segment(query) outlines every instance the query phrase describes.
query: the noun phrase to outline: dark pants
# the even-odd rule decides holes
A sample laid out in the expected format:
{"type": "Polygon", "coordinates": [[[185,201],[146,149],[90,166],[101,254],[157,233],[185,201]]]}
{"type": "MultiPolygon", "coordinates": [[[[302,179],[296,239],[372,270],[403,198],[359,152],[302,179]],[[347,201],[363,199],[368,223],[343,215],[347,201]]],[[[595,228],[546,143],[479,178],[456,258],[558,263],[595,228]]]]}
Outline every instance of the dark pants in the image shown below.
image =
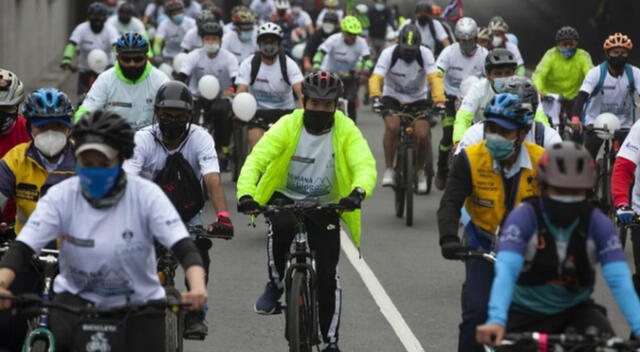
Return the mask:
{"type": "MultiPolygon", "coordinates": [[[[14,315],[10,310],[0,311],[0,350],[20,351],[27,332],[27,317],[19,313],[14,315]]],[[[29,293],[40,294],[43,288],[43,275],[36,269],[34,265],[28,265],[20,271],[16,273],[16,277],[9,289],[14,295],[29,293]]]]}
{"type": "Polygon", "coordinates": [[[199,97],[194,104],[194,122],[199,122],[200,113],[203,117],[203,127],[212,132],[218,154],[226,147],[228,148],[231,140],[232,131],[231,106],[227,99],[219,99],[207,100],[199,97]]]}
{"type": "MultiPolygon", "coordinates": [[[[335,211],[329,212],[317,212],[309,214],[305,219],[305,224],[308,235],[308,244],[315,257],[318,282],[319,323],[324,342],[337,342],[342,300],[341,290],[337,269],[340,253],[340,233],[339,218],[335,211]]],[[[281,288],[284,282],[286,258],[295,235],[296,220],[293,214],[289,212],[282,212],[268,218],[268,242],[267,246],[270,280],[281,288]]],[[[285,197],[276,192],[270,202],[289,202],[285,197]]]]}
{"type": "Polygon", "coordinates": [[[477,326],[485,323],[487,319],[488,304],[494,273],[493,264],[481,259],[470,259],[465,262],[466,272],[466,277],[462,291],[462,304],[463,308],[462,317],[462,322],[459,326],[459,337],[458,352],[471,352],[473,351],[484,352],[483,346],[476,343],[475,332],[477,326]]]}
{"type": "Polygon", "coordinates": [[[453,143],[452,141],[453,131],[453,125],[455,117],[455,102],[457,98],[454,96],[446,95],[445,114],[442,121],[443,133],[439,146],[438,167],[439,172],[446,174],[448,174],[449,166],[449,159],[453,143]]]}
{"type": "Polygon", "coordinates": [[[634,271],[633,278],[634,286],[637,292],[640,296],[640,228],[636,227],[632,227],[631,233],[631,237],[633,253],[634,265],[633,269],[634,271]]]}
{"type": "Polygon", "coordinates": [[[589,300],[559,313],[551,315],[546,315],[520,312],[510,308],[508,319],[507,328],[507,332],[538,332],[550,334],[557,334],[564,333],[571,330],[579,334],[585,334],[590,327],[596,327],[600,333],[610,334],[613,335],[614,331],[606,315],[606,309],[591,300],[589,300]]]}
{"type": "Polygon", "coordinates": [[[344,90],[343,97],[344,99],[348,100],[348,116],[355,122],[357,118],[356,107],[357,96],[358,90],[358,79],[355,77],[351,77],[353,78],[343,79],[344,86],[344,90]]]}
{"type": "MultiPolygon", "coordinates": [[[[164,351],[165,347],[165,340],[164,311],[153,308],[149,308],[143,312],[130,316],[126,321],[126,329],[127,333],[126,340],[127,350],[132,351],[164,351]]],[[[55,337],[57,345],[56,352],[63,352],[72,351],[73,341],[75,334],[79,329],[79,325],[82,319],[77,315],[59,310],[51,310],[50,319],[50,324],[51,330],[55,337]]],[[[68,305],[86,305],[90,302],[66,292],[55,296],[53,302],[62,303],[68,305]]]]}
{"type": "Polygon", "coordinates": [[[79,72],[78,79],[77,93],[79,97],[80,96],[88,92],[94,82],[97,78],[98,74],[92,71],[87,71],[85,72],[79,72]]]}
{"type": "MultiPolygon", "coordinates": [[[[584,134],[584,145],[595,160],[600,149],[604,142],[604,140],[598,137],[595,131],[591,130],[586,130],[584,134]]],[[[617,130],[614,134],[610,148],[617,153],[625,139],[628,134],[628,130],[617,130]]]]}

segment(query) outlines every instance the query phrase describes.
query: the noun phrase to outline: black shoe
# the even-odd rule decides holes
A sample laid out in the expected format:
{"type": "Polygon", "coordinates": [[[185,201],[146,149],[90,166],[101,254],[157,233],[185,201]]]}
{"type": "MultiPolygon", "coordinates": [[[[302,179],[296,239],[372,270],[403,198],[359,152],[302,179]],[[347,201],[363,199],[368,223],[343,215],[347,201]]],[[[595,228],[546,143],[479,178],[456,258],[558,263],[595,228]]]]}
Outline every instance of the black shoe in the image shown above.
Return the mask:
{"type": "Polygon", "coordinates": [[[448,176],[448,172],[438,169],[437,173],[436,174],[435,182],[436,188],[440,190],[444,190],[446,186],[447,176],[448,176]]]}
{"type": "Polygon", "coordinates": [[[185,317],[185,327],[183,335],[184,339],[193,340],[204,340],[208,333],[208,329],[202,317],[202,312],[189,312],[185,317]]]}

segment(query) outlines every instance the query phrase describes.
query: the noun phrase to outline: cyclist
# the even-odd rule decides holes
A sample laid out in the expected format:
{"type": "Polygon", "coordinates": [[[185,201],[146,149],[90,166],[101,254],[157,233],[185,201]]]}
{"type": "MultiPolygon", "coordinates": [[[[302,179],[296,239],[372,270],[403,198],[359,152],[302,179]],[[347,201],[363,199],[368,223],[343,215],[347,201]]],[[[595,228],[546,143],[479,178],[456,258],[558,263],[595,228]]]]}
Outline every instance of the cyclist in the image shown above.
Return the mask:
{"type": "Polygon", "coordinates": [[[307,11],[303,10],[303,0],[291,0],[291,12],[296,29],[301,40],[313,34],[315,26],[314,25],[310,15],[307,11]]]}
{"type": "Polygon", "coordinates": [[[238,73],[238,63],[236,57],[230,52],[220,47],[223,30],[221,26],[213,21],[203,25],[201,32],[204,44],[202,48],[193,50],[185,59],[177,79],[188,84],[192,95],[196,97],[192,108],[194,122],[199,123],[202,114],[203,124],[213,133],[221,169],[225,170],[228,159],[232,131],[231,106],[229,99],[233,96],[234,82],[238,73]],[[221,91],[216,98],[210,100],[200,96],[198,85],[199,81],[205,75],[212,75],[218,79],[221,91]]]}
{"type": "Polygon", "coordinates": [[[276,11],[275,5],[274,4],[274,0],[252,0],[249,6],[250,10],[256,14],[259,23],[265,23],[269,21],[272,13],[276,11]]]}
{"type": "Polygon", "coordinates": [[[118,39],[116,46],[117,60],[115,66],[100,74],[75,115],[76,122],[85,112],[106,108],[117,113],[129,121],[134,127],[139,129],[151,123],[153,115],[153,99],[158,88],[168,80],[167,76],[149,63],[147,55],[149,48],[148,41],[141,35],[137,33],[126,33],[118,39]]]}
{"type": "Polygon", "coordinates": [[[222,48],[227,50],[233,54],[239,63],[259,50],[257,43],[257,29],[255,25],[255,17],[249,10],[243,10],[235,13],[232,18],[232,22],[234,25],[234,30],[224,33],[222,40],[222,48]]]}
{"type": "MultiPolygon", "coordinates": [[[[151,0],[147,5],[144,12],[143,22],[146,24],[156,24],[156,27],[160,25],[164,20],[170,18],[171,14],[171,10],[168,10],[170,0],[151,0]]],[[[184,14],[189,17],[195,19],[198,14],[202,11],[202,6],[199,1],[187,0],[183,0],[184,14]]]]}
{"type": "Polygon", "coordinates": [[[259,52],[247,58],[241,63],[236,83],[238,93],[249,91],[255,98],[257,102],[257,110],[254,118],[247,123],[249,128],[248,135],[249,149],[250,151],[268,128],[282,116],[291,112],[295,107],[293,92],[300,99],[302,99],[301,85],[303,78],[301,71],[294,60],[285,55],[281,47],[282,39],[282,30],[278,25],[268,22],[259,28],[257,37],[259,52]]]}
{"type": "Polygon", "coordinates": [[[339,17],[337,12],[332,11],[326,13],[323,20],[322,26],[313,33],[309,38],[306,43],[304,54],[303,65],[305,71],[309,72],[313,70],[312,60],[321,44],[330,36],[338,32],[339,28],[339,17]]]}
{"type": "MultiPolygon", "coordinates": [[[[568,26],[564,26],[557,31],[555,36],[556,42],[556,46],[548,50],[536,67],[535,71],[532,75],[532,79],[536,86],[541,96],[552,94],[557,94],[562,96],[566,100],[564,109],[569,116],[572,112],[573,101],[580,90],[580,86],[593,65],[590,54],[583,49],[577,48],[579,37],[577,30],[568,26]]],[[[571,127],[575,130],[579,132],[580,125],[572,121],[571,127]]]]}
{"type": "MultiPolygon", "coordinates": [[[[298,28],[296,23],[294,21],[294,17],[290,10],[291,6],[289,0],[275,0],[276,11],[272,13],[270,20],[273,23],[281,27],[283,33],[282,40],[282,46],[286,53],[290,54],[294,44],[293,38],[294,34],[298,28]]],[[[302,28],[298,33],[302,34],[303,30],[302,28]]]]}
{"type": "Polygon", "coordinates": [[[460,86],[462,81],[469,76],[481,77],[484,73],[484,65],[488,51],[477,44],[477,37],[478,27],[476,21],[468,17],[463,17],[456,24],[454,32],[458,42],[446,47],[440,54],[436,63],[440,74],[444,76],[444,87],[447,99],[445,113],[442,123],[443,127],[443,135],[439,145],[438,166],[436,185],[437,189],[444,189],[448,167],[448,162],[453,142],[452,141],[457,102],[461,97],[460,86]]]}
{"type": "MultiPolygon", "coordinates": [[[[511,93],[519,96],[522,101],[524,106],[538,114],[542,111],[539,102],[537,91],[531,80],[527,78],[519,76],[511,76],[505,83],[501,93],[511,93]]],[[[562,139],[557,131],[549,126],[549,125],[539,121],[532,121],[525,140],[531,143],[534,143],[544,148],[548,148],[557,143],[562,142],[562,139]]],[[[455,154],[459,154],[462,149],[468,146],[481,142],[484,138],[484,127],[483,120],[467,129],[457,146],[455,154]]]]}
{"type": "Polygon", "coordinates": [[[377,0],[374,2],[373,9],[368,10],[368,18],[370,23],[369,32],[369,39],[373,54],[377,60],[386,45],[387,28],[390,26],[395,32],[397,29],[395,21],[391,8],[386,5],[386,0],[377,0]]]}
{"type": "Polygon", "coordinates": [[[341,21],[345,15],[344,10],[339,7],[340,5],[339,0],[324,0],[324,7],[320,11],[316,19],[316,29],[320,28],[324,22],[324,18],[328,12],[333,12],[337,13],[339,21],[341,21]]]}
{"type": "MultiPolygon", "coordinates": [[[[593,124],[598,115],[605,112],[610,112],[616,115],[620,120],[622,128],[630,128],[635,121],[636,111],[634,97],[640,90],[640,69],[627,63],[628,58],[633,45],[629,37],[620,33],[616,33],[605,40],[603,47],[607,60],[593,68],[588,72],[576,97],[573,109],[572,125],[580,126],[582,113],[586,102],[588,103],[585,114],[585,122],[587,126],[593,124]]],[[[584,139],[584,145],[591,154],[595,158],[603,142],[593,130],[587,130],[584,139]]]]}
{"type": "MultiPolygon", "coordinates": [[[[229,237],[233,237],[233,227],[227,208],[224,192],[221,184],[220,173],[214,142],[207,131],[191,123],[192,119],[193,100],[188,88],[180,82],[171,81],[161,86],[155,98],[155,114],[157,123],[138,131],[135,136],[135,148],[132,158],[124,163],[123,168],[127,173],[139,175],[150,180],[155,180],[158,175],[166,166],[168,156],[179,152],[189,166],[198,182],[196,188],[200,188],[201,179],[209,193],[209,197],[216,213],[217,222],[206,227],[209,232],[216,230],[222,232],[229,237]]],[[[185,336],[202,340],[208,334],[208,329],[204,322],[206,312],[200,311],[187,314],[185,318],[185,336]]],[[[208,278],[210,259],[208,251],[212,245],[211,240],[206,238],[196,238],[195,242],[203,261],[206,277],[208,278]]],[[[201,209],[199,213],[191,218],[182,220],[193,226],[202,226],[201,209]]]]}
{"type": "Polygon", "coordinates": [[[516,43],[514,43],[508,40],[508,35],[509,26],[501,16],[494,16],[490,21],[487,27],[491,34],[491,45],[492,49],[499,48],[504,48],[513,53],[516,58],[518,67],[517,66],[516,74],[520,76],[524,76],[525,72],[524,62],[522,56],[516,43]]]}
{"type": "MultiPolygon", "coordinates": [[[[540,193],[535,181],[535,167],[544,150],[542,147],[525,141],[526,136],[533,113],[530,109],[523,108],[521,99],[516,95],[508,93],[500,93],[494,97],[485,109],[485,141],[464,148],[460,155],[455,158],[437,214],[441,248],[443,257],[452,260],[458,260],[469,248],[487,251],[491,251],[493,242],[497,235],[496,231],[505,215],[520,203],[523,199],[540,193]],[[464,240],[468,246],[463,245],[458,236],[461,209],[463,204],[471,219],[464,228],[464,240]]],[[[462,352],[483,351],[482,346],[475,343],[475,328],[486,321],[487,305],[493,273],[493,266],[482,259],[470,259],[465,261],[466,279],[463,285],[463,306],[462,321],[460,327],[458,350],[462,352]]]]}
{"type": "Polygon", "coordinates": [[[602,274],[630,326],[634,336],[640,336],[640,302],[634,291],[630,273],[623,250],[612,221],[587,200],[587,194],[596,185],[597,175],[595,164],[588,152],[581,146],[572,142],[563,142],[548,149],[540,160],[537,176],[542,192],[542,196],[526,200],[508,216],[502,226],[489,307],[489,317],[485,324],[477,328],[477,339],[480,344],[499,345],[506,332],[537,332],[555,334],[569,331],[585,335],[593,327],[597,328],[599,333],[613,335],[614,331],[606,316],[606,310],[591,299],[595,281],[596,271],[594,265],[597,260],[602,266],[602,274]]]}
{"type": "Polygon", "coordinates": [[[222,21],[212,12],[207,10],[203,10],[195,17],[196,26],[188,30],[185,34],[180,44],[182,51],[188,53],[195,49],[202,47],[202,27],[207,23],[217,23],[223,25],[222,21]]]}
{"type": "Polygon", "coordinates": [[[499,22],[503,22],[506,27],[506,29],[504,33],[499,33],[498,31],[498,34],[503,34],[503,39],[517,46],[518,46],[518,42],[519,42],[517,37],[514,33],[508,32],[509,28],[508,24],[506,22],[503,17],[499,16],[493,16],[489,21],[489,23],[494,22],[494,23],[499,22]]]}
{"type": "Polygon", "coordinates": [[[437,56],[443,48],[450,45],[450,40],[444,27],[440,21],[434,19],[433,10],[433,5],[428,1],[422,0],[417,3],[414,13],[414,19],[404,22],[403,27],[411,23],[418,27],[421,35],[423,45],[425,45],[437,56]]]}
{"type": "Polygon", "coordinates": [[[477,43],[489,51],[493,49],[492,45],[491,44],[491,31],[486,27],[480,27],[479,26],[478,31],[477,43]]]}
{"type": "Polygon", "coordinates": [[[108,18],[105,25],[111,26],[116,30],[119,35],[130,32],[136,32],[144,35],[148,39],[149,39],[144,26],[143,22],[135,16],[135,9],[131,3],[124,2],[117,8],[117,13],[108,18]]]}
{"type": "Polygon", "coordinates": [[[362,26],[355,16],[345,16],[340,25],[341,29],[341,33],[337,33],[332,35],[321,44],[313,58],[314,69],[319,69],[338,74],[342,79],[345,86],[344,93],[344,98],[348,100],[348,116],[356,121],[356,104],[358,85],[358,79],[360,75],[366,72],[370,72],[373,67],[373,63],[370,58],[370,50],[365,40],[359,36],[362,32],[362,26]]]}
{"type": "MultiPolygon", "coordinates": [[[[247,157],[238,181],[238,211],[249,214],[258,210],[260,204],[284,204],[302,200],[314,200],[331,203],[337,202],[351,210],[340,214],[358,247],[360,236],[360,212],[361,202],[372,193],[376,180],[375,161],[366,141],[353,122],[335,107],[344,87],[338,77],[328,72],[316,72],[307,76],[303,82],[304,109],[298,109],[278,121],[247,157]]],[[[323,352],[338,352],[338,333],[342,296],[337,270],[340,248],[339,213],[331,211],[311,215],[305,222],[309,235],[309,244],[315,255],[318,285],[319,320],[323,341],[326,345],[323,352]]],[[[290,214],[282,213],[268,217],[269,228],[268,237],[269,279],[264,292],[255,303],[255,311],[260,314],[272,314],[279,305],[278,301],[283,292],[283,278],[286,256],[296,230],[290,214]]]]}
{"type": "Polygon", "coordinates": [[[196,28],[196,24],[194,19],[185,15],[185,7],[182,0],[168,0],[164,6],[166,11],[169,16],[169,20],[163,21],[159,24],[154,40],[153,46],[153,50],[156,55],[168,61],[172,61],[174,57],[182,51],[181,46],[182,41],[186,33],[192,28],[196,28]]]}
{"type": "MultiPolygon", "coordinates": [[[[128,304],[141,304],[166,297],[157,275],[154,239],[173,251],[185,270],[191,289],[182,295],[182,300],[192,304],[189,309],[200,309],[207,298],[201,258],[174,208],[158,186],[146,180],[122,171],[121,165],[133,152],[134,131],[125,119],[112,112],[99,110],[85,117],[75,125],[73,135],[77,148],[74,153],[78,159],[77,175],[52,187],[40,201],[31,218],[0,264],[0,295],[12,295],[8,288],[24,267],[28,267],[33,255],[39,253],[46,244],[56,239],[60,239],[59,274],[55,277],[53,302],[80,307],[92,304],[101,307],[116,307],[128,304]]],[[[126,329],[137,333],[128,335],[126,349],[164,351],[165,338],[155,339],[149,336],[164,336],[164,310],[126,319],[126,329]]],[[[77,315],[52,308],[49,313],[49,325],[56,341],[56,351],[71,351],[73,338],[82,319],[77,315]]],[[[0,309],[7,309],[11,303],[7,300],[0,300],[0,309]]]]}
{"type": "Polygon", "coordinates": [[[94,2],[89,7],[87,11],[88,19],[77,26],[72,33],[65,48],[61,65],[62,70],[72,70],[71,64],[77,50],[79,54],[78,64],[77,68],[79,72],[77,94],[80,96],[88,91],[96,79],[98,73],[92,71],[88,64],[88,56],[91,51],[95,49],[103,50],[108,55],[111,53],[112,47],[118,39],[118,35],[115,29],[110,26],[105,26],[107,11],[106,6],[101,2],[94,2]]]}
{"type": "Polygon", "coordinates": [[[369,91],[374,111],[381,112],[385,123],[385,132],[383,142],[385,157],[385,169],[382,180],[382,187],[394,186],[395,182],[394,161],[400,134],[400,120],[395,113],[407,110],[422,116],[414,122],[414,128],[418,143],[416,168],[417,188],[418,192],[423,193],[427,192],[427,177],[425,171],[427,159],[427,153],[432,151],[428,148],[430,124],[428,120],[430,116],[422,114],[429,107],[428,94],[430,90],[433,102],[442,107],[445,99],[442,78],[438,73],[433,55],[429,49],[421,45],[421,37],[418,28],[413,25],[406,25],[400,32],[399,43],[383,50],[375,67],[373,74],[369,80],[369,91]]]}

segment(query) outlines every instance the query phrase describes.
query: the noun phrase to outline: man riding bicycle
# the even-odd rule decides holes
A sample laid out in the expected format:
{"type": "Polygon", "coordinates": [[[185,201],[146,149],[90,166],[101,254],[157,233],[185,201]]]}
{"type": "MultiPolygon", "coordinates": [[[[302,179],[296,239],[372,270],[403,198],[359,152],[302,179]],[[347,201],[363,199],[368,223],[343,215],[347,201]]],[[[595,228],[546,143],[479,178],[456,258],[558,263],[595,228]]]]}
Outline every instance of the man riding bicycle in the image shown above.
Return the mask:
{"type": "Polygon", "coordinates": [[[156,56],[171,62],[175,56],[182,52],[181,44],[187,32],[196,27],[196,23],[194,19],[185,15],[185,8],[182,0],[169,0],[165,3],[164,8],[169,17],[168,19],[163,21],[159,24],[153,44],[153,50],[156,56]]]}
{"type": "MultiPolygon", "coordinates": [[[[339,213],[333,211],[317,212],[305,220],[311,250],[315,252],[316,267],[318,278],[319,323],[326,352],[339,352],[338,333],[342,301],[337,266],[340,253],[340,217],[344,221],[357,247],[360,243],[361,224],[360,213],[361,202],[372,193],[376,180],[376,170],[375,161],[366,141],[354,123],[340,111],[336,111],[337,101],[342,94],[343,84],[336,75],[326,72],[316,72],[307,76],[303,82],[304,108],[282,117],[261,139],[247,158],[237,183],[238,211],[251,214],[259,210],[260,205],[271,204],[285,204],[303,200],[314,200],[325,203],[338,203],[354,211],[339,213]]],[[[267,218],[269,226],[268,237],[269,279],[264,292],[255,303],[255,310],[260,314],[273,314],[278,308],[284,285],[283,280],[287,253],[295,234],[295,220],[291,213],[282,212],[267,218]]]]}
{"type": "Polygon", "coordinates": [[[595,262],[602,264],[602,274],[627,321],[635,338],[640,336],[640,301],[634,291],[630,273],[621,244],[612,221],[588,201],[587,194],[596,185],[597,173],[594,160],[583,147],[572,142],[564,142],[547,149],[538,166],[537,179],[541,189],[541,197],[530,198],[510,213],[501,229],[489,308],[489,317],[485,324],[477,327],[477,341],[482,344],[499,345],[506,332],[537,332],[555,334],[571,332],[585,334],[595,327],[599,333],[613,335],[614,331],[606,316],[606,310],[591,299],[596,275],[595,262]]]}
{"type": "Polygon", "coordinates": [[[383,142],[385,157],[385,169],[382,181],[382,186],[393,186],[395,182],[394,161],[400,134],[400,118],[395,114],[405,111],[416,114],[419,118],[413,123],[418,144],[417,153],[417,191],[423,193],[427,191],[427,178],[425,170],[428,149],[430,124],[428,120],[432,117],[424,113],[431,104],[427,98],[430,90],[432,100],[442,109],[445,101],[442,79],[436,69],[433,55],[427,47],[421,46],[421,36],[416,26],[407,24],[401,31],[398,44],[384,49],[381,53],[369,82],[369,92],[375,112],[382,113],[385,124],[385,132],[383,142]]]}
{"type": "MultiPolygon", "coordinates": [[[[470,248],[482,250],[487,252],[492,251],[497,232],[503,218],[524,199],[539,193],[538,187],[534,184],[535,176],[535,167],[544,150],[542,147],[525,141],[530,122],[533,117],[533,111],[523,105],[521,100],[516,94],[502,93],[493,97],[485,110],[486,118],[484,122],[485,138],[483,142],[466,147],[454,161],[437,214],[441,248],[443,257],[452,260],[460,259],[470,248]],[[463,204],[471,219],[464,229],[464,245],[457,236],[463,204]]],[[[483,351],[482,347],[475,342],[475,328],[486,321],[488,300],[491,282],[494,273],[492,264],[480,259],[472,258],[465,261],[466,279],[463,285],[463,312],[460,327],[458,350],[462,352],[483,351]]]]}
{"type": "Polygon", "coordinates": [[[516,75],[523,76],[525,75],[525,68],[523,59],[517,44],[510,41],[509,38],[511,33],[508,33],[509,27],[505,20],[499,16],[495,16],[489,20],[487,29],[489,30],[491,38],[491,49],[503,48],[508,50],[513,54],[516,59],[517,63],[516,75]]]}

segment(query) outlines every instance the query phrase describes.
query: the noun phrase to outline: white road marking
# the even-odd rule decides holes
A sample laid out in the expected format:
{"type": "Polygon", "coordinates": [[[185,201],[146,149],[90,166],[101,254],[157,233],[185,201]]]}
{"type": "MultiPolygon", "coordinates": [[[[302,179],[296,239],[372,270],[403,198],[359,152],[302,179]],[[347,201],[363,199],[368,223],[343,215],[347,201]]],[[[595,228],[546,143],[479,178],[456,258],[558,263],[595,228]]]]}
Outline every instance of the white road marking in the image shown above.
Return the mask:
{"type": "Polygon", "coordinates": [[[425,350],[420,343],[394,304],[377,278],[364,259],[360,258],[358,250],[344,231],[341,231],[341,246],[347,257],[360,276],[379,308],[381,312],[391,326],[405,348],[409,352],[424,352],[425,350]]]}

